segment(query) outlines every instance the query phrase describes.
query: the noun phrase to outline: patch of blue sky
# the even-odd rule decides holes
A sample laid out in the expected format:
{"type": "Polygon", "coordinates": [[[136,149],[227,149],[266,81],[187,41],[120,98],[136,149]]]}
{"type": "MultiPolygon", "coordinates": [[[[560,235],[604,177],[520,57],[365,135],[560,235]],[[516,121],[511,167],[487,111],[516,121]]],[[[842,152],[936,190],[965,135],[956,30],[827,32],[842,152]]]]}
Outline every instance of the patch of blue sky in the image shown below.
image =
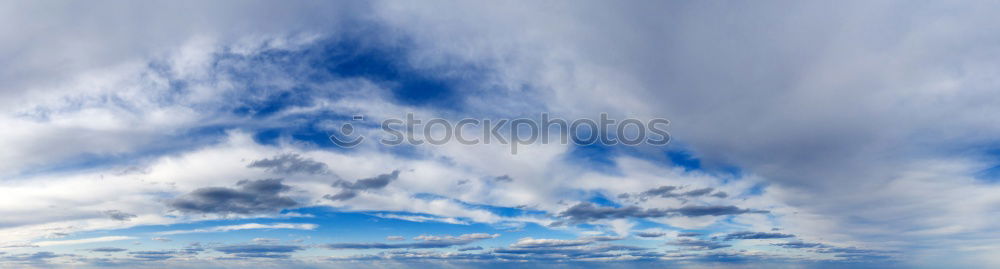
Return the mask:
{"type": "Polygon", "coordinates": [[[760,196],[758,195],[760,195],[764,194],[769,184],[763,183],[757,183],[740,195],[760,196]]]}
{"type": "Polygon", "coordinates": [[[439,109],[460,109],[463,104],[463,94],[477,91],[477,85],[489,71],[476,65],[454,62],[432,68],[414,65],[411,56],[414,46],[404,38],[373,38],[361,33],[351,38],[331,38],[318,41],[314,44],[293,50],[270,50],[247,56],[232,54],[220,55],[217,61],[227,75],[243,83],[245,88],[236,99],[241,100],[251,97],[260,101],[243,104],[236,109],[238,113],[254,113],[264,116],[290,106],[305,104],[311,101],[310,96],[318,94],[328,97],[337,97],[338,93],[327,88],[313,88],[311,86],[337,80],[364,79],[390,90],[392,100],[403,105],[433,107],[439,109]],[[284,93],[268,83],[268,72],[277,72],[295,81],[304,88],[293,88],[284,93]],[[267,66],[271,68],[254,69],[253,66],[267,66]]]}
{"type": "Polygon", "coordinates": [[[982,169],[974,173],[973,176],[983,182],[994,183],[1000,182],[1000,149],[990,146],[985,146],[970,151],[974,153],[965,153],[968,154],[980,155],[983,162],[991,164],[988,168],[982,169]]]}
{"type": "Polygon", "coordinates": [[[593,203],[593,204],[605,207],[621,207],[621,205],[606,197],[603,194],[599,193],[594,193],[593,196],[588,199],[587,198],[587,202],[593,203]]]}
{"type": "Polygon", "coordinates": [[[414,199],[435,200],[443,199],[458,203],[469,209],[478,209],[485,210],[502,217],[509,217],[532,216],[532,215],[539,216],[543,216],[547,214],[547,212],[539,210],[533,210],[522,208],[497,206],[471,203],[464,201],[430,193],[420,193],[412,195],[414,199]]]}
{"type": "Polygon", "coordinates": [[[666,150],[666,155],[673,164],[677,166],[681,167],[688,171],[695,170],[699,170],[702,168],[700,159],[694,157],[692,153],[686,151],[680,150],[666,150]]]}
{"type": "MultiPolygon", "coordinates": [[[[726,183],[742,176],[742,170],[736,166],[716,163],[709,165],[704,165],[701,159],[681,145],[672,144],[664,146],[652,146],[644,145],[632,146],[619,144],[615,145],[608,145],[597,142],[590,144],[585,141],[577,141],[573,143],[566,157],[568,161],[580,163],[584,167],[591,170],[612,175],[622,175],[614,159],[625,156],[652,162],[667,167],[677,167],[682,169],[686,172],[696,172],[710,174],[722,179],[726,183]]],[[[588,134],[581,134],[580,138],[587,138],[588,134]]]]}
{"type": "Polygon", "coordinates": [[[522,237],[573,239],[576,235],[563,231],[553,230],[531,223],[514,230],[505,229],[482,223],[457,224],[428,221],[424,222],[378,217],[382,214],[395,214],[401,212],[341,212],[325,207],[312,207],[293,210],[293,212],[311,217],[232,219],[213,220],[165,225],[151,225],[137,226],[125,229],[84,232],[65,237],[57,240],[69,240],[111,236],[126,236],[134,239],[55,246],[46,249],[69,251],[102,247],[117,247],[132,250],[159,250],[171,248],[179,248],[195,242],[205,244],[230,244],[249,243],[255,238],[278,239],[280,243],[289,244],[364,243],[371,242],[387,242],[387,236],[401,236],[410,242],[415,237],[423,235],[458,236],[464,234],[479,233],[502,234],[497,238],[476,242],[470,245],[488,247],[503,247],[513,243],[522,237]],[[313,224],[318,225],[313,230],[270,228],[221,231],[212,229],[217,227],[243,225],[253,223],[266,225],[285,224],[313,224]],[[164,238],[167,240],[157,241],[152,238],[164,238]]]}
{"type": "Polygon", "coordinates": [[[995,183],[1000,182],[1000,165],[997,165],[977,172],[975,176],[980,179],[987,182],[995,183]]]}
{"type": "Polygon", "coordinates": [[[573,143],[566,157],[567,161],[574,163],[578,163],[580,167],[590,170],[612,175],[620,175],[621,171],[619,170],[615,161],[615,156],[617,156],[617,152],[613,147],[596,143],[592,144],[587,144],[573,143]]]}
{"type": "Polygon", "coordinates": [[[268,145],[277,145],[284,140],[293,141],[297,144],[306,144],[311,147],[341,151],[350,151],[351,148],[341,147],[331,141],[329,136],[334,135],[343,138],[343,141],[351,141],[354,137],[348,137],[340,133],[338,121],[349,120],[351,116],[332,113],[322,113],[309,116],[299,116],[286,118],[283,125],[265,128],[254,129],[254,138],[257,143],[268,145]],[[325,122],[335,123],[331,126],[324,126],[325,122]]]}

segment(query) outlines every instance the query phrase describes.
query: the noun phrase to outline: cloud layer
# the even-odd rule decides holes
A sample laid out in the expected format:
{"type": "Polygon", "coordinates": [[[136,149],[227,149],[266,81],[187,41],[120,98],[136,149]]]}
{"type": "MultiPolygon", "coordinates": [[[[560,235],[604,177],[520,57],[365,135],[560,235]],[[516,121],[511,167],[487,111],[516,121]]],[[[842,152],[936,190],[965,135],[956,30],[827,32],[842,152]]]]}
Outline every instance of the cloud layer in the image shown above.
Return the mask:
{"type": "Polygon", "coordinates": [[[221,2],[75,3],[0,2],[0,126],[0,239],[0,267],[241,267],[427,267],[552,266],[747,267],[997,267],[1000,238],[997,234],[1000,118],[997,72],[997,2],[844,1],[834,5],[812,2],[720,3],[563,1],[535,3],[410,2],[221,2]],[[378,122],[407,115],[450,120],[531,118],[542,113],[565,119],[596,118],[603,112],[614,118],[668,118],[672,143],[664,147],[543,143],[520,145],[515,156],[503,144],[386,145],[370,142],[348,149],[329,142],[347,124],[373,142],[385,134],[378,122]]]}

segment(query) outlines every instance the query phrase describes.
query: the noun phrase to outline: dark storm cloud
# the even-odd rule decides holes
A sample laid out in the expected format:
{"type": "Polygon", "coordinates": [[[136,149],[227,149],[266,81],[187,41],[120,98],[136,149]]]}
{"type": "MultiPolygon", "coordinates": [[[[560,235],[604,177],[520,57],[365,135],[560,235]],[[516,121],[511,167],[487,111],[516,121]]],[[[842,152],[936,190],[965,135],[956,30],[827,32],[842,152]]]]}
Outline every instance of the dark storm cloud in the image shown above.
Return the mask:
{"type": "Polygon", "coordinates": [[[590,203],[582,202],[560,213],[560,217],[568,218],[573,221],[578,222],[583,222],[591,220],[608,219],[633,218],[645,218],[666,217],[683,216],[687,217],[710,216],[735,215],[750,213],[768,213],[768,211],[743,209],[733,206],[687,206],[679,208],[667,209],[643,209],[636,206],[620,207],[621,208],[609,207],[598,207],[590,203]]]}
{"type": "Polygon", "coordinates": [[[331,195],[329,194],[322,196],[326,199],[338,201],[348,200],[357,196],[358,191],[362,191],[374,189],[380,189],[385,187],[392,181],[398,179],[399,173],[398,169],[388,174],[381,174],[377,176],[369,178],[360,179],[354,182],[348,182],[340,179],[331,186],[342,188],[342,190],[336,194],[331,195]]]}
{"type": "Polygon", "coordinates": [[[325,247],[332,249],[414,249],[437,248],[443,248],[468,244],[474,242],[487,239],[496,238],[500,234],[467,234],[456,237],[452,236],[436,237],[438,236],[421,236],[414,239],[420,242],[406,243],[338,243],[325,245],[325,247]]]}
{"type": "Polygon", "coordinates": [[[213,248],[217,251],[237,257],[242,258],[289,258],[291,253],[305,249],[301,247],[293,245],[254,245],[232,245],[213,248]]]}
{"type": "Polygon", "coordinates": [[[668,243],[668,245],[679,246],[687,249],[700,250],[712,250],[722,248],[730,247],[731,245],[721,243],[712,241],[693,239],[686,238],[682,238],[668,243]]]}
{"type": "Polygon", "coordinates": [[[723,238],[726,240],[739,240],[762,239],[770,239],[789,238],[794,237],[794,235],[788,234],[777,233],[755,232],[737,232],[728,234],[723,238]]]}
{"type": "Polygon", "coordinates": [[[289,175],[292,174],[325,174],[329,172],[326,164],[307,158],[303,158],[297,154],[284,154],[275,156],[273,158],[267,159],[256,160],[250,163],[247,167],[256,168],[262,168],[272,173],[289,175]]]}
{"type": "Polygon", "coordinates": [[[247,214],[276,212],[299,204],[288,197],[280,196],[281,193],[288,191],[290,187],[283,184],[281,179],[264,179],[260,180],[242,180],[237,183],[238,188],[212,187],[200,188],[184,196],[168,202],[172,208],[185,212],[198,213],[227,214],[247,214]]]}
{"type": "Polygon", "coordinates": [[[138,216],[135,215],[117,210],[108,210],[106,211],[101,212],[106,215],[113,220],[122,221],[127,221],[138,216]]]}

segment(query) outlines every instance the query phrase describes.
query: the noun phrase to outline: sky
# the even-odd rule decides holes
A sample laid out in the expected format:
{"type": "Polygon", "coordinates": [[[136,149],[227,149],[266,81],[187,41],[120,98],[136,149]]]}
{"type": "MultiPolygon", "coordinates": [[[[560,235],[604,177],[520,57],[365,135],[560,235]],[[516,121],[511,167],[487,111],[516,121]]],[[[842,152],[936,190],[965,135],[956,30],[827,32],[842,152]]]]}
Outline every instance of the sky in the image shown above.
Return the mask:
{"type": "MultiPolygon", "coordinates": [[[[597,268],[998,268],[1000,259],[1000,51],[1000,2],[986,1],[256,1],[0,1],[0,267],[9,268],[597,268]],[[386,135],[381,122],[409,115],[423,119],[464,120],[536,119],[540,114],[563,119],[668,119],[669,143],[665,145],[533,142],[514,145],[458,142],[386,145],[374,141],[386,135]],[[366,136],[366,142],[348,147],[330,140],[335,135],[366,136]]],[[[483,138],[489,134],[469,131],[468,137],[483,138]]]]}

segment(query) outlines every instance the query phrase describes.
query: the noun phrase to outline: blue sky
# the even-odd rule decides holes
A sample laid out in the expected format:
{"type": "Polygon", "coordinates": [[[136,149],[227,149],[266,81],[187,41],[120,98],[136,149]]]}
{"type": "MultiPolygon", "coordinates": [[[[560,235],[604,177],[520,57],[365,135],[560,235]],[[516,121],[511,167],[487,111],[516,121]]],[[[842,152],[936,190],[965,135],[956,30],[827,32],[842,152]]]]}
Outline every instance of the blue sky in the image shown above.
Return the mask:
{"type": "Polygon", "coordinates": [[[708,1],[646,2],[561,1],[557,2],[307,2],[226,1],[102,2],[3,2],[0,8],[0,188],[0,267],[263,268],[625,268],[648,267],[719,268],[990,268],[1000,266],[1000,198],[997,184],[1000,101],[996,4],[984,2],[814,2],[776,1],[739,3],[708,1]],[[385,135],[379,123],[411,114],[420,119],[536,119],[543,114],[562,119],[668,119],[670,143],[665,146],[541,143],[519,144],[515,155],[509,145],[449,143],[389,146],[374,142],[385,135]],[[368,140],[354,148],[330,142],[347,123],[368,140]]]}

